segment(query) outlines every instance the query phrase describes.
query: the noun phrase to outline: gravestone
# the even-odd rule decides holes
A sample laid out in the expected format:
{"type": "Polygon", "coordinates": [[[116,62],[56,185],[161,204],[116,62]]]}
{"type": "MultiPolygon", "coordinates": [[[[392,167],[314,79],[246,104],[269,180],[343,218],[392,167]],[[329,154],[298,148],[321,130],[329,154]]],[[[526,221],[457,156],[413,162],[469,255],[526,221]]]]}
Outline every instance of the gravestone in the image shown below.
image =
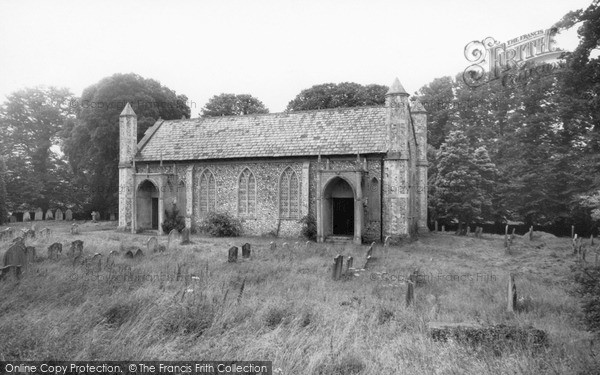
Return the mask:
{"type": "Polygon", "coordinates": [[[101,271],[102,265],[102,254],[98,253],[95,253],[93,257],[91,259],[89,263],[89,268],[94,271],[99,272],[101,271]]]}
{"type": "Polygon", "coordinates": [[[76,257],[79,255],[83,255],[83,248],[84,242],[80,240],[76,240],[71,243],[71,245],[69,251],[69,255],[72,256],[76,257]]]}
{"type": "Polygon", "coordinates": [[[157,252],[158,250],[158,241],[156,237],[153,236],[149,238],[147,242],[147,250],[149,254],[152,253],[157,252]]]}
{"type": "Polygon", "coordinates": [[[118,251],[114,250],[112,250],[107,257],[106,266],[109,267],[113,266],[115,261],[114,260],[118,255],[119,254],[118,251]]]}
{"type": "Polygon", "coordinates": [[[270,249],[271,251],[275,251],[277,246],[275,242],[271,242],[270,245],[270,249]]]}
{"type": "Polygon", "coordinates": [[[28,212],[24,212],[23,217],[23,222],[26,222],[31,221],[30,213],[28,212]]]}
{"type": "Polygon", "coordinates": [[[39,208],[35,211],[35,215],[34,219],[35,221],[39,221],[43,220],[43,210],[40,208],[39,208]]]}
{"type": "Polygon", "coordinates": [[[100,213],[96,211],[91,212],[92,222],[96,223],[97,222],[100,220],[100,213]]]}
{"type": "Polygon", "coordinates": [[[507,311],[510,312],[514,312],[517,302],[517,292],[516,285],[514,281],[514,275],[511,273],[509,276],[507,288],[507,311]]]}
{"type": "Polygon", "coordinates": [[[166,251],[166,246],[162,244],[158,244],[157,250],[160,254],[161,253],[166,251]]]}
{"type": "Polygon", "coordinates": [[[385,248],[386,247],[389,247],[390,245],[391,238],[390,236],[386,236],[384,243],[385,248]]]}
{"type": "Polygon", "coordinates": [[[53,220],[54,218],[52,211],[49,208],[46,212],[45,216],[45,220],[53,220]]]}
{"type": "Polygon", "coordinates": [[[29,263],[33,263],[36,259],[36,248],[33,246],[27,246],[26,249],[27,262],[29,263]]]}
{"type": "Polygon", "coordinates": [[[9,218],[9,222],[12,223],[18,222],[17,221],[17,220],[16,216],[12,215],[9,218]]]}
{"type": "Polygon", "coordinates": [[[23,238],[25,239],[29,238],[33,239],[36,237],[36,233],[34,229],[28,229],[30,230],[24,229],[22,229],[23,238]]]}
{"type": "Polygon", "coordinates": [[[339,254],[334,258],[334,260],[332,268],[332,278],[333,280],[337,280],[341,277],[343,264],[343,256],[339,254]]]}
{"type": "Polygon", "coordinates": [[[181,240],[180,244],[182,245],[186,245],[191,243],[189,238],[190,234],[190,229],[186,227],[186,228],[183,229],[181,233],[181,240]]]}
{"type": "Polygon", "coordinates": [[[299,249],[300,247],[300,242],[296,241],[298,242],[295,242],[295,249],[299,249]]]}
{"type": "Polygon", "coordinates": [[[311,245],[311,241],[306,241],[306,249],[308,250],[309,249],[311,245]]]}
{"type": "Polygon", "coordinates": [[[134,258],[139,258],[144,256],[144,254],[142,250],[138,248],[135,252],[134,254],[134,258]]]}
{"type": "Polygon", "coordinates": [[[290,250],[289,246],[287,242],[284,242],[282,245],[283,249],[288,250],[290,250]]]}
{"type": "Polygon", "coordinates": [[[371,259],[371,256],[368,256],[366,259],[365,265],[364,265],[363,269],[367,269],[370,261],[371,261],[372,257],[371,259]]]}
{"type": "Polygon", "coordinates": [[[80,233],[79,226],[78,224],[74,223],[73,223],[71,227],[70,232],[73,235],[75,235],[80,233]]]}
{"type": "Polygon", "coordinates": [[[233,247],[230,248],[228,252],[228,262],[231,263],[237,262],[238,252],[238,247],[233,246],[233,247]]]}
{"type": "Polygon", "coordinates": [[[58,221],[62,221],[64,219],[62,210],[59,208],[58,208],[55,213],[55,220],[58,221]]]}
{"type": "Polygon", "coordinates": [[[351,268],[353,268],[353,257],[351,256],[349,256],[347,260],[346,268],[345,273],[348,274],[349,274],[351,268]]]}
{"type": "Polygon", "coordinates": [[[21,268],[23,268],[19,265],[7,265],[9,266],[0,267],[0,280],[3,280],[10,277],[14,277],[16,280],[20,279],[21,273],[21,268]]]}
{"type": "Polygon", "coordinates": [[[65,213],[65,220],[68,221],[69,221],[73,220],[73,214],[71,209],[67,209],[65,213]]]}
{"type": "Polygon", "coordinates": [[[436,219],[434,226],[435,224],[435,230],[433,231],[438,232],[438,222],[436,219]]]}
{"type": "Polygon", "coordinates": [[[43,237],[47,238],[46,239],[50,236],[51,232],[52,231],[48,228],[43,228],[40,232],[40,236],[43,237]]]}
{"type": "Polygon", "coordinates": [[[134,258],[134,254],[132,250],[128,250],[124,255],[125,258],[132,259],[134,258]]]}
{"type": "Polygon", "coordinates": [[[110,216],[110,221],[116,221],[116,217],[115,213],[111,213],[110,216]]]}
{"type": "Polygon", "coordinates": [[[445,232],[445,225],[442,225],[442,232],[445,232]]]}
{"type": "Polygon", "coordinates": [[[251,246],[249,243],[245,243],[242,247],[242,257],[245,258],[250,258],[251,252],[251,246]]]}
{"type": "Polygon", "coordinates": [[[27,251],[25,245],[21,242],[17,242],[10,246],[8,250],[5,253],[3,257],[3,267],[10,266],[21,266],[22,270],[26,268],[28,262],[27,251]]]}
{"type": "Polygon", "coordinates": [[[413,303],[414,299],[414,282],[410,280],[409,280],[405,283],[407,283],[406,300],[406,307],[408,307],[413,303]]]}
{"type": "Polygon", "coordinates": [[[168,237],[168,249],[170,249],[171,244],[179,238],[179,233],[176,229],[172,229],[169,234],[168,237]]]}
{"type": "Polygon", "coordinates": [[[372,256],[373,248],[375,243],[373,242],[367,251],[366,256],[366,258],[370,258],[372,256]]]}

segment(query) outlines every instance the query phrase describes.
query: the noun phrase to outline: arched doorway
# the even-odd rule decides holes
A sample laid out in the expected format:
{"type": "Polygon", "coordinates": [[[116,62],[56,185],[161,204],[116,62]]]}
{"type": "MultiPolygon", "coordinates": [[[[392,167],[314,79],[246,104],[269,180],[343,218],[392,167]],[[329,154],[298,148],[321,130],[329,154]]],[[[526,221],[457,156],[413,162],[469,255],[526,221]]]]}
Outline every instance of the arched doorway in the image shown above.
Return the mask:
{"type": "Polygon", "coordinates": [[[137,193],[137,205],[136,209],[137,229],[153,229],[157,230],[159,225],[159,193],[157,188],[150,180],[146,180],[139,185],[137,193]]]}
{"type": "Polygon", "coordinates": [[[329,181],[323,192],[323,212],[322,216],[323,224],[323,229],[325,237],[333,235],[336,236],[353,236],[355,228],[355,198],[353,189],[347,181],[340,177],[336,177],[329,181]]]}

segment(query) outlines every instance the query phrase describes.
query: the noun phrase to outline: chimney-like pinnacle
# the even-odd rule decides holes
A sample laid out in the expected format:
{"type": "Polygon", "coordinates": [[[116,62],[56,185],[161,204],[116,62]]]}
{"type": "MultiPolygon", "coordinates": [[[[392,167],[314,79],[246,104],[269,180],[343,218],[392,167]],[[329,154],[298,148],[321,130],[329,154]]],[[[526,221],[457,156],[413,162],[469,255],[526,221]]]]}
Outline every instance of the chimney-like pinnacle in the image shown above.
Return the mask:
{"type": "Polygon", "coordinates": [[[120,115],[120,117],[123,116],[136,116],[136,115],[131,106],[129,102],[128,102],[123,110],[120,115]]]}
{"type": "Polygon", "coordinates": [[[390,87],[386,95],[409,95],[404,88],[400,82],[398,78],[396,78],[390,87]]]}

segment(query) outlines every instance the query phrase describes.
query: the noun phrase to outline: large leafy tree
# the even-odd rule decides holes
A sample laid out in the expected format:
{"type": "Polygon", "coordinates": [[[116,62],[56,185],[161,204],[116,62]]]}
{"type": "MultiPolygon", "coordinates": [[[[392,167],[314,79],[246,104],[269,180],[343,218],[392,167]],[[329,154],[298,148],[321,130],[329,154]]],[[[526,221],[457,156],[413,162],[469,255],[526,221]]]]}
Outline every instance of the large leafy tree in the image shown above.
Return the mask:
{"type": "Polygon", "coordinates": [[[428,113],[428,143],[438,149],[445,139],[446,135],[451,131],[450,127],[452,124],[452,116],[455,112],[454,101],[454,83],[452,77],[446,76],[447,77],[436,78],[430,83],[424,86],[417,92],[417,96],[424,106],[428,113]]]}
{"type": "Polygon", "coordinates": [[[87,211],[95,210],[102,212],[116,211],[118,206],[118,164],[119,142],[119,115],[128,101],[138,116],[138,141],[142,137],[145,131],[159,119],[178,119],[191,116],[186,95],[178,95],[172,90],[151,79],[132,74],[118,74],[105,78],[84,90],[77,109],[77,122],[65,131],[66,140],[64,150],[76,176],[74,183],[78,188],[78,195],[83,209],[87,211]]]}
{"type": "Polygon", "coordinates": [[[215,116],[228,116],[237,115],[260,114],[270,113],[269,111],[260,100],[248,94],[228,94],[224,93],[222,94],[213,96],[205,105],[202,109],[202,116],[206,117],[215,116]]]}
{"type": "Polygon", "coordinates": [[[66,89],[50,87],[39,87],[20,90],[8,96],[7,100],[0,108],[0,154],[5,156],[7,170],[6,175],[7,205],[9,210],[33,209],[40,207],[45,210],[52,207],[63,206],[70,202],[68,191],[70,176],[63,159],[63,155],[60,151],[62,132],[74,115],[72,105],[73,95],[66,89]]]}
{"type": "Polygon", "coordinates": [[[460,131],[452,131],[437,152],[435,174],[432,179],[433,183],[433,195],[430,202],[431,208],[436,212],[436,217],[450,220],[455,219],[462,223],[468,223],[478,220],[485,220],[493,218],[492,204],[495,182],[499,176],[495,166],[491,161],[484,146],[473,151],[469,144],[467,137],[460,131]]]}
{"type": "Polygon", "coordinates": [[[388,87],[374,84],[364,86],[357,83],[347,82],[337,84],[333,83],[328,83],[316,85],[299,93],[287,106],[287,111],[295,111],[321,109],[331,108],[381,105],[385,103],[385,97],[388,87]]]}

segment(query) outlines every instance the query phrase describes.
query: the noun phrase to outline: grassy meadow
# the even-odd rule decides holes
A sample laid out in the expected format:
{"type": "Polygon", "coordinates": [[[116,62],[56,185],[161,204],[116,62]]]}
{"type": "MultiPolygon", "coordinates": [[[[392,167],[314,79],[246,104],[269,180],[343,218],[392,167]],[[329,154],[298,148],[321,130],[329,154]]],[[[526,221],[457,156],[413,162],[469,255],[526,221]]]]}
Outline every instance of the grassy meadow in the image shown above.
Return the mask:
{"type": "MultiPolygon", "coordinates": [[[[376,246],[368,269],[341,281],[331,281],[331,265],[336,254],[353,255],[355,267],[362,268],[368,246],[321,244],[313,243],[307,248],[303,240],[259,237],[215,238],[192,235],[192,245],[172,247],[168,252],[148,254],[144,248],[149,235],[117,232],[114,223],[81,223],[82,234],[70,235],[68,223],[37,223],[52,228],[51,238],[26,241],[37,248],[38,259],[19,282],[8,280],[0,282],[0,360],[271,360],[276,374],[584,374],[600,372],[600,351],[583,324],[579,300],[570,293],[573,288],[569,267],[575,263],[568,238],[559,238],[546,234],[532,242],[518,236],[511,255],[505,255],[502,236],[485,234],[483,239],[459,237],[446,233],[422,235],[419,240],[399,247],[376,246]],[[427,323],[432,322],[469,322],[531,326],[546,331],[551,342],[545,350],[535,352],[514,346],[499,353],[482,348],[465,347],[456,342],[435,342],[428,336],[427,323]],[[66,255],[67,243],[77,239],[84,240],[84,254],[103,253],[102,269],[73,265],[66,255]],[[519,296],[531,296],[530,308],[520,313],[506,313],[506,289],[509,271],[514,273],[519,296]],[[417,268],[426,283],[415,288],[415,305],[405,307],[406,285],[400,281],[417,268]],[[141,247],[147,255],[140,259],[117,258],[111,269],[105,262],[111,251],[132,246],[141,247]],[[53,242],[65,244],[59,260],[47,260],[46,249],[53,242]],[[239,263],[226,263],[229,246],[240,246],[239,263]],[[241,260],[241,245],[248,241],[252,246],[251,260],[241,260]],[[272,240],[279,245],[273,253],[268,246],[272,240]],[[282,248],[285,241],[291,245],[289,251],[282,248]]],[[[0,242],[0,254],[7,250],[10,240],[0,242]]],[[[158,242],[167,244],[165,235],[158,242]]]]}

